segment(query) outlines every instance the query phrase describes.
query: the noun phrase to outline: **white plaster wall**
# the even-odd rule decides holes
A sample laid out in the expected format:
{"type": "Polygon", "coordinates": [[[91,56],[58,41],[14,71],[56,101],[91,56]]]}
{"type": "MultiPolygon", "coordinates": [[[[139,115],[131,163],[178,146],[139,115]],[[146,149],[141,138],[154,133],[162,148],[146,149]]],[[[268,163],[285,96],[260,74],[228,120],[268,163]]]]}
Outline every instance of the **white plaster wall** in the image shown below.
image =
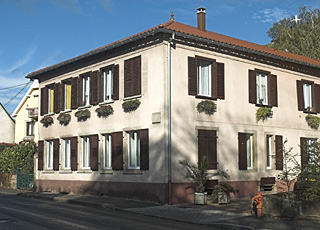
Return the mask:
{"type": "Polygon", "coordinates": [[[0,108],[0,144],[1,142],[8,143],[14,143],[15,124],[14,122],[7,113],[1,105],[0,108]]]}

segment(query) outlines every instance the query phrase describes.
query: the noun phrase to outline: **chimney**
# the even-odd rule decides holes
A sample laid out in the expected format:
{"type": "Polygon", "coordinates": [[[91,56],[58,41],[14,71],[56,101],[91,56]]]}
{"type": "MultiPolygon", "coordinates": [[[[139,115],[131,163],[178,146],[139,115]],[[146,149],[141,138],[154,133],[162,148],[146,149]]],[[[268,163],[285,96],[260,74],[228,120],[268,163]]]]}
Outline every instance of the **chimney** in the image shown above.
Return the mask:
{"type": "Polygon", "coordinates": [[[206,23],[205,17],[206,13],[206,8],[202,7],[198,7],[200,8],[197,8],[197,28],[203,31],[207,31],[206,30],[205,22],[206,23]]]}

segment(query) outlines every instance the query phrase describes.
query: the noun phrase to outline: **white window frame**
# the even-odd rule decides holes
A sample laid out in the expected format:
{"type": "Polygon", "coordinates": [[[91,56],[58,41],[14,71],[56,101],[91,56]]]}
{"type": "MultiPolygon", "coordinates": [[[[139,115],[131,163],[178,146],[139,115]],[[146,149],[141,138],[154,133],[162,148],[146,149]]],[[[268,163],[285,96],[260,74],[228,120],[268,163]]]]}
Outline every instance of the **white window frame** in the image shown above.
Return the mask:
{"type": "Polygon", "coordinates": [[[71,139],[69,138],[65,139],[63,139],[63,169],[66,170],[70,170],[71,168],[71,139]]]}
{"type": "Polygon", "coordinates": [[[198,75],[197,79],[198,83],[198,95],[202,96],[211,97],[212,93],[212,72],[211,67],[212,69],[212,64],[210,61],[202,60],[198,60],[197,65],[197,69],[198,75]],[[205,89],[202,87],[204,78],[202,75],[202,68],[205,68],[203,67],[208,67],[208,80],[207,78],[208,84],[207,89],[205,89]],[[209,91],[207,93],[203,92],[205,91],[209,91]]]}
{"type": "Polygon", "coordinates": [[[112,101],[113,87],[113,75],[112,68],[109,68],[103,71],[104,81],[104,87],[103,94],[104,102],[107,102],[112,101]]]}
{"type": "Polygon", "coordinates": [[[112,167],[112,157],[111,159],[112,153],[112,139],[111,134],[103,134],[103,169],[111,169],[112,167]]]}
{"type": "Polygon", "coordinates": [[[140,169],[140,139],[138,131],[134,131],[132,132],[128,132],[128,168],[131,169],[140,169]]]}
{"type": "Polygon", "coordinates": [[[303,83],[303,92],[304,108],[305,110],[310,111],[312,110],[312,84],[308,83],[303,83]]]}
{"type": "Polygon", "coordinates": [[[271,169],[272,167],[272,135],[267,135],[266,138],[266,167],[267,169],[271,169]]]}
{"type": "Polygon", "coordinates": [[[34,133],[35,123],[31,121],[26,121],[26,136],[29,137],[33,137],[34,135],[34,133]],[[30,131],[31,129],[31,133],[30,131]]]}
{"type": "Polygon", "coordinates": [[[266,74],[261,73],[257,73],[256,75],[256,79],[257,97],[257,104],[268,105],[268,75],[266,74]],[[264,93],[263,87],[263,83],[265,83],[265,91],[264,93]]]}
{"type": "Polygon", "coordinates": [[[90,169],[90,140],[89,136],[84,136],[80,139],[82,139],[82,169],[90,169]]]}
{"type": "Polygon", "coordinates": [[[48,170],[53,170],[53,142],[51,139],[50,141],[46,141],[47,152],[46,157],[46,165],[48,170]]]}
{"type": "Polygon", "coordinates": [[[246,142],[247,148],[247,168],[248,170],[253,169],[253,155],[254,157],[253,148],[253,135],[249,134],[248,133],[249,137],[246,142]]]}
{"type": "Polygon", "coordinates": [[[84,76],[82,78],[83,85],[82,83],[82,99],[85,103],[84,102],[84,106],[88,106],[90,103],[90,76],[88,75],[84,76]]]}

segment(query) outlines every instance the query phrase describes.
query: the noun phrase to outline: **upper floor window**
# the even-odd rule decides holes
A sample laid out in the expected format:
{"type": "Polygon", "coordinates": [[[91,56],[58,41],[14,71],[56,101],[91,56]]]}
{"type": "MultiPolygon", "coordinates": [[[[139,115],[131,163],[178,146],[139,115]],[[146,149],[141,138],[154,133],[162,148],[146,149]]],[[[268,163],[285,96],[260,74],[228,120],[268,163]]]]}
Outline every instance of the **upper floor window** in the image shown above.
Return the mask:
{"type": "Polygon", "coordinates": [[[297,89],[298,109],[300,111],[319,113],[320,111],[320,85],[316,84],[313,82],[302,80],[297,80],[297,89]]]}
{"type": "Polygon", "coordinates": [[[54,111],[54,91],[53,87],[49,87],[47,88],[48,92],[48,113],[53,113],[54,111]]]}
{"type": "Polygon", "coordinates": [[[124,61],[124,97],[130,97],[134,96],[141,95],[141,56],[137,56],[139,57],[132,58],[124,61]]]}
{"type": "Polygon", "coordinates": [[[62,109],[64,111],[66,111],[71,109],[71,79],[67,80],[62,82],[62,96],[63,94],[62,109]]]}
{"type": "Polygon", "coordinates": [[[249,103],[252,103],[257,105],[274,106],[278,106],[277,97],[277,76],[272,74],[269,72],[258,70],[249,70],[249,103]]]}
{"type": "Polygon", "coordinates": [[[188,57],[188,94],[191,95],[213,98],[214,99],[224,99],[224,63],[219,63],[214,60],[198,57],[188,57]]]}
{"type": "Polygon", "coordinates": [[[82,104],[85,106],[89,105],[90,89],[90,78],[89,76],[86,76],[82,77],[82,104]]]}
{"type": "Polygon", "coordinates": [[[26,136],[34,136],[34,122],[26,122],[26,136]]]}
{"type": "Polygon", "coordinates": [[[99,101],[102,102],[106,102],[119,99],[119,65],[115,65],[104,68],[101,69],[100,83],[99,88],[99,101]]]}

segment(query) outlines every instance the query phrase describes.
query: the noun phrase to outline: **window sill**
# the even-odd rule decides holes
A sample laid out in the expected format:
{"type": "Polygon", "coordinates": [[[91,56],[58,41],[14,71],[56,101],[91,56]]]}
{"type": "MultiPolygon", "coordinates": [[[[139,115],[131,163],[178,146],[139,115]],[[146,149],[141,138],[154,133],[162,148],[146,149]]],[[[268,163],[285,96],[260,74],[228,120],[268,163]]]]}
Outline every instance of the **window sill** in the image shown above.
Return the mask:
{"type": "Polygon", "coordinates": [[[313,111],[303,110],[303,113],[310,114],[317,114],[317,112],[313,111]]]}
{"type": "Polygon", "coordinates": [[[143,96],[141,95],[136,95],[134,96],[123,98],[123,101],[129,100],[133,99],[140,98],[143,96]]]}
{"type": "Polygon", "coordinates": [[[72,173],[71,169],[63,169],[59,171],[59,174],[72,174],[72,173]]]}
{"type": "Polygon", "coordinates": [[[109,169],[104,169],[100,170],[100,174],[112,174],[110,175],[114,174],[114,172],[111,168],[109,169]]]}
{"type": "Polygon", "coordinates": [[[54,174],[56,172],[50,169],[48,170],[46,170],[41,173],[46,174],[54,174]]]}
{"type": "Polygon", "coordinates": [[[92,174],[93,171],[90,169],[81,169],[76,172],[79,174],[92,174]]]}
{"type": "Polygon", "coordinates": [[[91,105],[85,105],[87,106],[82,106],[78,107],[78,110],[86,109],[87,108],[91,108],[91,105]]]}
{"type": "Polygon", "coordinates": [[[66,109],[68,110],[61,111],[60,113],[69,113],[73,110],[70,109],[66,109]]]}
{"type": "Polygon", "coordinates": [[[255,107],[265,107],[272,108],[273,106],[262,104],[256,104],[258,103],[254,104],[257,106],[255,107]]]}
{"type": "Polygon", "coordinates": [[[201,99],[213,100],[217,100],[217,98],[215,98],[208,96],[199,95],[195,95],[196,98],[201,99]]]}
{"type": "Polygon", "coordinates": [[[123,173],[123,175],[142,175],[143,174],[141,170],[139,169],[126,169],[123,173]]]}
{"type": "Polygon", "coordinates": [[[53,113],[47,113],[49,114],[44,114],[44,117],[51,116],[55,114],[53,113]]]}
{"type": "Polygon", "coordinates": [[[115,103],[114,102],[114,100],[112,100],[108,101],[101,102],[97,105],[102,105],[115,103]]]}

